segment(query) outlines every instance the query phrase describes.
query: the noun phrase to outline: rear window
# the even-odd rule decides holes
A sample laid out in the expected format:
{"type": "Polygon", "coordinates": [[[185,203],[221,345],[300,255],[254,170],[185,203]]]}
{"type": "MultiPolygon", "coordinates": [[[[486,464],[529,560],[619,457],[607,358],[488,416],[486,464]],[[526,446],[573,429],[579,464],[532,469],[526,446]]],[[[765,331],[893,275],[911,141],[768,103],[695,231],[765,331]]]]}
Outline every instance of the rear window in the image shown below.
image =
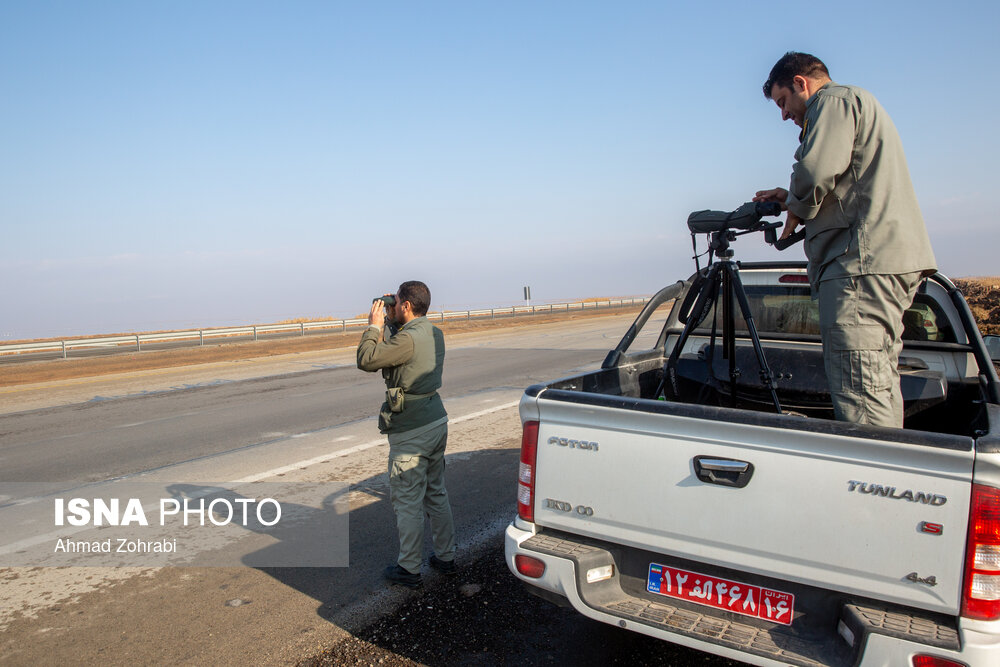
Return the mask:
{"type": "MultiPolygon", "coordinates": [[[[761,335],[774,334],[802,334],[819,336],[819,321],[818,302],[812,299],[808,286],[759,286],[749,285],[745,287],[751,313],[758,331],[761,335]]],[[[904,312],[903,322],[904,326],[903,339],[913,341],[956,342],[955,334],[939,304],[928,295],[918,293],[912,306],[904,312]]],[[[745,321],[734,296],[735,327],[738,333],[748,335],[745,321]]],[[[722,315],[719,307],[716,314],[720,333],[722,325],[722,315]]],[[[702,329],[711,325],[711,318],[702,323],[702,329]]]]}

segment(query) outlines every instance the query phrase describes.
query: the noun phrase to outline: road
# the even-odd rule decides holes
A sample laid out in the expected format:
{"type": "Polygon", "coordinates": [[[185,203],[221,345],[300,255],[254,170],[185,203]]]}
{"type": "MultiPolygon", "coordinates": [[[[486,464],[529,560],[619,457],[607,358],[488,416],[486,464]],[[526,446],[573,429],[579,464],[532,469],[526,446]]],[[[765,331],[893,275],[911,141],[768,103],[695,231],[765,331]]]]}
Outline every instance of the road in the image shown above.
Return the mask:
{"type": "MultiPolygon", "coordinates": [[[[338,644],[400,609],[414,595],[408,590],[384,586],[379,573],[395,556],[395,532],[384,469],[387,449],[370,417],[383,397],[380,378],[354,369],[352,348],[275,358],[0,390],[0,481],[48,482],[66,490],[115,476],[193,483],[253,478],[350,483],[350,566],[338,568],[7,568],[0,571],[0,661],[11,664],[57,663],[293,664],[338,644]]],[[[588,320],[449,337],[443,395],[451,420],[448,454],[448,485],[456,518],[461,560],[481,566],[513,512],[520,432],[515,404],[525,386],[597,366],[633,317],[607,316],[588,320]]],[[[433,590],[443,583],[436,573],[425,570],[425,590],[433,590]]]]}

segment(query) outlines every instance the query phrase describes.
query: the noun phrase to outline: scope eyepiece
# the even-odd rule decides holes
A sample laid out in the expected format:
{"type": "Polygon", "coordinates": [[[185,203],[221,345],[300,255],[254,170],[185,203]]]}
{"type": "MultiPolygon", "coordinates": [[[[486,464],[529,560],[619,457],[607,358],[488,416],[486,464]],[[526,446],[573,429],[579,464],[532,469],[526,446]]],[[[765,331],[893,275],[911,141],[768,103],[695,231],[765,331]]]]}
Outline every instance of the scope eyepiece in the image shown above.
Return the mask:
{"type": "Polygon", "coordinates": [[[780,202],[755,202],[756,211],[759,216],[777,216],[781,214],[782,211],[780,202]]]}
{"type": "Polygon", "coordinates": [[[781,205],[776,202],[747,202],[732,212],[707,210],[692,212],[689,216],[687,224],[691,233],[712,233],[731,229],[740,230],[750,230],[754,228],[763,216],[776,216],[781,214],[781,205]]]}

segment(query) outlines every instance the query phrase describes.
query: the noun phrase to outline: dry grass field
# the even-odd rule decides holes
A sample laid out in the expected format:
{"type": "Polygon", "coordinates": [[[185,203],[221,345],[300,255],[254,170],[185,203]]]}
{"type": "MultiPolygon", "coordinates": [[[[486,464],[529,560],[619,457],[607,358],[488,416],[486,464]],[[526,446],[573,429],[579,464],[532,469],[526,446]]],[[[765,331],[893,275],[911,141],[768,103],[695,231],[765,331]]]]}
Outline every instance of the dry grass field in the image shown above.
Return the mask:
{"type": "Polygon", "coordinates": [[[963,293],[969,304],[980,330],[983,335],[1000,335],[1000,277],[972,277],[974,278],[954,279],[955,283],[963,293]]]}

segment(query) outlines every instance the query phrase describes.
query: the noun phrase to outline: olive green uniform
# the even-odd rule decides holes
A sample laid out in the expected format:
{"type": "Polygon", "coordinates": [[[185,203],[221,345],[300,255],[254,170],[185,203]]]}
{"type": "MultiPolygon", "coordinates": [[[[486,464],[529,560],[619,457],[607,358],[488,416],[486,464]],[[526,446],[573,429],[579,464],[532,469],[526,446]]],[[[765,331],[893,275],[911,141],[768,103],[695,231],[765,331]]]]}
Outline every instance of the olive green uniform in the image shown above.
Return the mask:
{"type": "Polygon", "coordinates": [[[934,256],[910,178],[899,136],[891,119],[874,97],[863,89],[829,82],[808,99],[786,203],[789,210],[805,221],[809,281],[819,304],[825,365],[836,415],[842,421],[902,427],[903,407],[899,390],[898,359],[902,344],[902,314],[911,304],[920,280],[936,271],[934,256]]]}
{"type": "Polygon", "coordinates": [[[444,456],[447,438],[447,414],[437,390],[441,387],[445,350],[443,334],[424,317],[417,317],[384,340],[380,328],[371,325],[364,333],[357,349],[357,367],[366,371],[381,370],[387,389],[387,400],[383,403],[379,416],[379,430],[388,435],[390,449],[388,467],[392,505],[396,516],[400,545],[398,564],[411,573],[419,573],[422,561],[424,514],[429,517],[436,556],[445,561],[454,560],[455,544],[453,520],[444,480],[444,456]],[[397,395],[400,391],[402,395],[401,410],[397,395]]]}

